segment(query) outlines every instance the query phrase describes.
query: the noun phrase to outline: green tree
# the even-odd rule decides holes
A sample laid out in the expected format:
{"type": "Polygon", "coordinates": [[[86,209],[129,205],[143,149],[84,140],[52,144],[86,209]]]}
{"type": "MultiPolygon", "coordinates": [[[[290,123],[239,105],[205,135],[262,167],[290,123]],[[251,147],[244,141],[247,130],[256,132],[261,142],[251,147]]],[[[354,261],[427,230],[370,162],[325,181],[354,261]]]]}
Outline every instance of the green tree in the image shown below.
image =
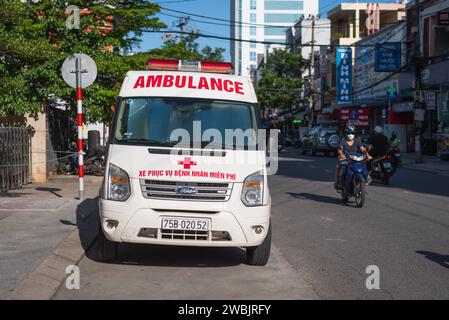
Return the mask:
{"type": "Polygon", "coordinates": [[[60,75],[60,69],[64,60],[70,55],[76,53],[84,53],[90,55],[96,62],[98,69],[98,76],[96,82],[84,91],[84,101],[87,118],[92,121],[109,121],[111,116],[111,108],[118,94],[121,83],[127,71],[135,66],[137,60],[120,55],[119,48],[131,48],[139,44],[141,35],[147,30],[166,27],[154,15],[159,9],[159,5],[143,0],[72,0],[70,4],[89,11],[81,15],[79,29],[68,29],[66,25],[67,15],[65,11],[67,4],[66,0],[41,0],[37,3],[24,4],[19,0],[0,0],[1,9],[0,14],[0,117],[10,114],[21,115],[37,112],[49,104],[49,96],[53,94],[69,102],[73,108],[75,99],[74,90],[67,86],[60,75]],[[115,48],[111,52],[108,48],[115,48]]]}
{"type": "Polygon", "coordinates": [[[302,59],[300,54],[294,54],[282,49],[275,49],[267,58],[267,62],[263,67],[262,74],[262,78],[258,83],[256,87],[256,92],[261,106],[263,110],[270,108],[288,109],[298,106],[300,99],[300,90],[302,83],[302,59]]]}

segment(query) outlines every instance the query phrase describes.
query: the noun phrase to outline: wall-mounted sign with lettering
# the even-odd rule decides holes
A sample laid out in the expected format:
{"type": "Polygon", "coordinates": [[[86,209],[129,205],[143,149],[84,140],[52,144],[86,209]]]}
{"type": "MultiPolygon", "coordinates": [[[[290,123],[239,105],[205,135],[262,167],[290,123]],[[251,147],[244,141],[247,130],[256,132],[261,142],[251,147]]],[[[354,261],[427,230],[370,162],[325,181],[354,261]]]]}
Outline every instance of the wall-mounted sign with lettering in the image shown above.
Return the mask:
{"type": "Polygon", "coordinates": [[[337,99],[337,104],[341,105],[353,103],[352,102],[352,49],[349,47],[337,47],[336,54],[336,68],[337,72],[336,77],[337,82],[336,87],[337,99]]]}

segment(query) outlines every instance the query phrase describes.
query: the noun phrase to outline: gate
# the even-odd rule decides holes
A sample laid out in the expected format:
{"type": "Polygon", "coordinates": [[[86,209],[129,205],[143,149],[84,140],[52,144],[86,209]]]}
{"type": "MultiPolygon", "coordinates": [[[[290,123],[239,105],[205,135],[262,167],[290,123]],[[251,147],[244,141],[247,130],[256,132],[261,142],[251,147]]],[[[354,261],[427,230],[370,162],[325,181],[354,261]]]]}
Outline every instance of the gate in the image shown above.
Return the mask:
{"type": "Polygon", "coordinates": [[[25,127],[0,127],[0,192],[7,192],[8,190],[17,189],[30,182],[31,176],[31,133],[29,129],[25,127]]]}

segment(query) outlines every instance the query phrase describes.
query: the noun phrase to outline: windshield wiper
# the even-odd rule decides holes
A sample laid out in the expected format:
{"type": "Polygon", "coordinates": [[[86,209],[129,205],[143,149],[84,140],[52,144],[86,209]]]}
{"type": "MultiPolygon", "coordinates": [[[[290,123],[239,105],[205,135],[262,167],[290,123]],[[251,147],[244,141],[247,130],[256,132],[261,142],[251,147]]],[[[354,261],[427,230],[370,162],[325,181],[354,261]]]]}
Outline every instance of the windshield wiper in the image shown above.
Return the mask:
{"type": "Polygon", "coordinates": [[[129,142],[133,143],[144,144],[160,146],[169,147],[171,147],[175,144],[172,142],[166,142],[157,140],[145,139],[126,139],[122,141],[125,142],[129,142]]]}

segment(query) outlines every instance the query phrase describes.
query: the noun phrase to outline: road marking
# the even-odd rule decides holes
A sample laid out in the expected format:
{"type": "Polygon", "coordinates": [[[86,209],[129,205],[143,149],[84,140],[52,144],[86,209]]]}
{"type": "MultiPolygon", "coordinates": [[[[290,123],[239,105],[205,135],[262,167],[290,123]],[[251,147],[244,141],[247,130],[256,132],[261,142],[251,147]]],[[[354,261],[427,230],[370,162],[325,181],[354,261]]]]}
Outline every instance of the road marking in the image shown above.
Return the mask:
{"type": "Polygon", "coordinates": [[[344,239],[337,239],[339,238],[335,239],[329,238],[330,239],[326,239],[326,241],[333,241],[342,242],[346,242],[346,240],[344,239]]]}

